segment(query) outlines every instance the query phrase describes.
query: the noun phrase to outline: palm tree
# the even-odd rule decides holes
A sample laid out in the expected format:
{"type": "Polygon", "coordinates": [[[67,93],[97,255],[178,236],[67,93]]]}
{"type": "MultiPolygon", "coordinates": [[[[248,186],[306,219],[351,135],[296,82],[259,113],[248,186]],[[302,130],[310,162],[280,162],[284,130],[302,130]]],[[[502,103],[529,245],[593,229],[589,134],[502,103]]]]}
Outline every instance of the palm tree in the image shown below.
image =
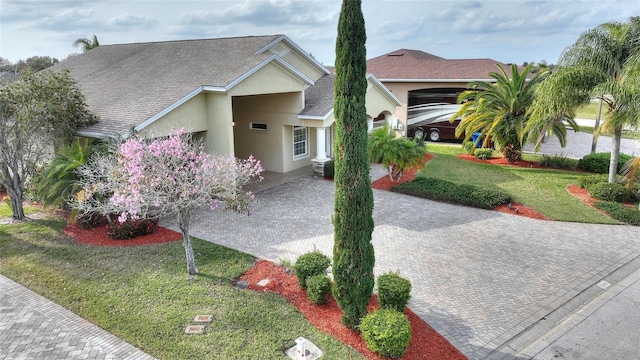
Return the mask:
{"type": "Polygon", "coordinates": [[[631,17],[626,23],[612,22],[603,24],[582,34],[574,44],[566,48],[561,55],[556,70],[537,91],[536,100],[532,109],[532,125],[543,126],[552,119],[560,117],[560,113],[574,114],[576,108],[589,102],[591,98],[599,98],[609,108],[601,129],[598,130],[612,133],[612,147],[608,182],[615,182],[622,130],[627,125],[637,125],[640,114],[640,17],[631,17]]]}
{"type": "Polygon", "coordinates": [[[83,52],[85,52],[92,49],[97,47],[100,45],[98,41],[97,37],[94,33],[92,40],[85,38],[80,38],[74,41],[73,46],[76,47],[81,46],[83,50],[83,52]]]}
{"type": "Polygon", "coordinates": [[[383,166],[387,168],[389,176],[391,182],[399,182],[405,170],[412,168],[416,169],[423,165],[426,153],[426,146],[422,143],[410,140],[405,137],[396,138],[395,133],[386,123],[384,126],[375,130],[369,135],[368,147],[370,162],[381,162],[383,166]]]}
{"type": "Polygon", "coordinates": [[[496,83],[485,81],[474,81],[469,84],[470,90],[466,90],[459,95],[458,102],[462,104],[461,108],[451,116],[451,121],[462,117],[461,123],[456,127],[456,137],[466,134],[464,140],[468,141],[475,133],[481,133],[486,146],[491,138],[503,153],[508,152],[507,157],[510,161],[520,160],[523,140],[527,138],[527,123],[529,118],[527,110],[533,101],[535,86],[548,76],[548,71],[543,71],[530,75],[533,64],[529,64],[519,71],[517,65],[511,64],[511,79],[502,67],[497,65],[499,72],[492,72],[488,75],[494,79],[496,83]]]}

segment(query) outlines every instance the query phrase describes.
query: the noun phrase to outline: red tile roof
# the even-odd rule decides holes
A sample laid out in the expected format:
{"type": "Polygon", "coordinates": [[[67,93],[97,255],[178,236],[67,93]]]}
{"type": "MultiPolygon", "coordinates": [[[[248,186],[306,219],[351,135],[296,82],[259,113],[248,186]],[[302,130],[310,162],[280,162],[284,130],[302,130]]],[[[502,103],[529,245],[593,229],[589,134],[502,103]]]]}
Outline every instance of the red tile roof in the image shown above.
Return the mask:
{"type": "Polygon", "coordinates": [[[505,69],[508,75],[510,74],[510,66],[491,59],[446,59],[418,50],[400,49],[374,58],[367,61],[367,71],[373,74],[382,81],[396,79],[437,80],[435,79],[452,80],[483,80],[490,79],[488,73],[498,71],[497,64],[505,69]]]}

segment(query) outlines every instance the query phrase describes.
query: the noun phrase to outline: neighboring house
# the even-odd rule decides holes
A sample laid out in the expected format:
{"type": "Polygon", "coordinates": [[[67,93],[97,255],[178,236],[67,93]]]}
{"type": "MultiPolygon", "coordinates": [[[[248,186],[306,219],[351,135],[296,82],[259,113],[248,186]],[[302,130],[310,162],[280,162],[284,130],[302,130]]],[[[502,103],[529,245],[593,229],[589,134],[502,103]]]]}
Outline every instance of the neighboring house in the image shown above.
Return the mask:
{"type": "MultiPolygon", "coordinates": [[[[332,156],[333,126],[333,74],[285,35],[227,38],[109,45],[103,45],[56,64],[54,70],[69,69],[81,88],[90,109],[100,117],[99,123],[78,131],[78,135],[90,138],[127,137],[134,131],[144,136],[155,137],[166,136],[172,127],[185,129],[204,141],[207,153],[232,154],[242,159],[254,154],[266,170],[283,173],[314,164],[322,165],[332,156]]],[[[367,115],[371,127],[374,118],[381,117],[390,119],[400,101],[372,75],[367,75],[368,85],[366,101],[367,115]]]]}
{"type": "Polygon", "coordinates": [[[375,75],[403,104],[396,109],[395,116],[405,129],[412,126],[412,122],[423,121],[428,117],[440,120],[444,119],[448,120],[448,116],[457,110],[457,106],[449,105],[457,103],[457,96],[466,89],[469,82],[476,80],[494,82],[495,80],[489,77],[488,73],[500,71],[495,65],[502,66],[510,75],[510,66],[491,59],[446,59],[418,50],[401,49],[376,57],[367,61],[367,71],[375,75]]]}

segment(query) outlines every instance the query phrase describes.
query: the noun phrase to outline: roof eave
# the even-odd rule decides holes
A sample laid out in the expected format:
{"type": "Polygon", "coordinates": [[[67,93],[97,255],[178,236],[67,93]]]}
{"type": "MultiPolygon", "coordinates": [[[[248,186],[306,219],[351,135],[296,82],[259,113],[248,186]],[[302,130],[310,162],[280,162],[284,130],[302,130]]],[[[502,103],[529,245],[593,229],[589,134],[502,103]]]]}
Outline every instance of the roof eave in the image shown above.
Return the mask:
{"type": "Polygon", "coordinates": [[[302,120],[322,120],[322,121],[327,119],[333,114],[334,110],[333,107],[329,112],[324,115],[319,116],[307,115],[300,115],[300,113],[297,117],[302,120]]]}
{"type": "Polygon", "coordinates": [[[418,78],[414,79],[408,78],[383,78],[378,80],[382,82],[382,83],[387,82],[447,82],[462,83],[466,83],[474,81],[478,81],[495,82],[495,79],[480,79],[482,78],[474,79],[428,79],[418,78]]]}

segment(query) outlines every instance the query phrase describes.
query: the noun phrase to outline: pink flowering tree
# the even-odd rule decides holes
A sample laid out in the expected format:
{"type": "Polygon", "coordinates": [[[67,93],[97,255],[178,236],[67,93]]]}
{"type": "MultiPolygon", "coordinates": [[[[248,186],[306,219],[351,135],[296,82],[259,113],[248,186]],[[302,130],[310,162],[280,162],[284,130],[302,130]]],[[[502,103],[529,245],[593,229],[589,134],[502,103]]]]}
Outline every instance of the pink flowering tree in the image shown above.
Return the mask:
{"type": "MultiPolygon", "coordinates": [[[[238,159],[233,156],[221,156],[213,157],[205,153],[201,142],[194,142],[190,135],[182,129],[177,131],[173,130],[168,137],[149,141],[134,135],[119,146],[116,163],[112,162],[111,170],[100,170],[102,174],[109,173],[113,176],[99,176],[103,185],[102,189],[109,189],[112,193],[107,203],[103,203],[99,206],[104,210],[112,212],[117,209],[119,214],[118,222],[143,218],[159,218],[169,216],[176,216],[178,225],[182,234],[187,263],[187,270],[190,275],[197,273],[191,239],[189,234],[190,220],[194,212],[206,206],[213,210],[221,207],[226,210],[250,214],[254,194],[241,190],[244,185],[263,180],[260,174],[264,171],[259,160],[251,157],[245,160],[238,159]],[[105,186],[104,181],[111,184],[105,186]]],[[[89,192],[96,188],[95,184],[85,184],[89,192]]],[[[110,161],[105,161],[107,169],[110,161]]],[[[85,193],[84,198],[92,198],[85,193]]]]}

